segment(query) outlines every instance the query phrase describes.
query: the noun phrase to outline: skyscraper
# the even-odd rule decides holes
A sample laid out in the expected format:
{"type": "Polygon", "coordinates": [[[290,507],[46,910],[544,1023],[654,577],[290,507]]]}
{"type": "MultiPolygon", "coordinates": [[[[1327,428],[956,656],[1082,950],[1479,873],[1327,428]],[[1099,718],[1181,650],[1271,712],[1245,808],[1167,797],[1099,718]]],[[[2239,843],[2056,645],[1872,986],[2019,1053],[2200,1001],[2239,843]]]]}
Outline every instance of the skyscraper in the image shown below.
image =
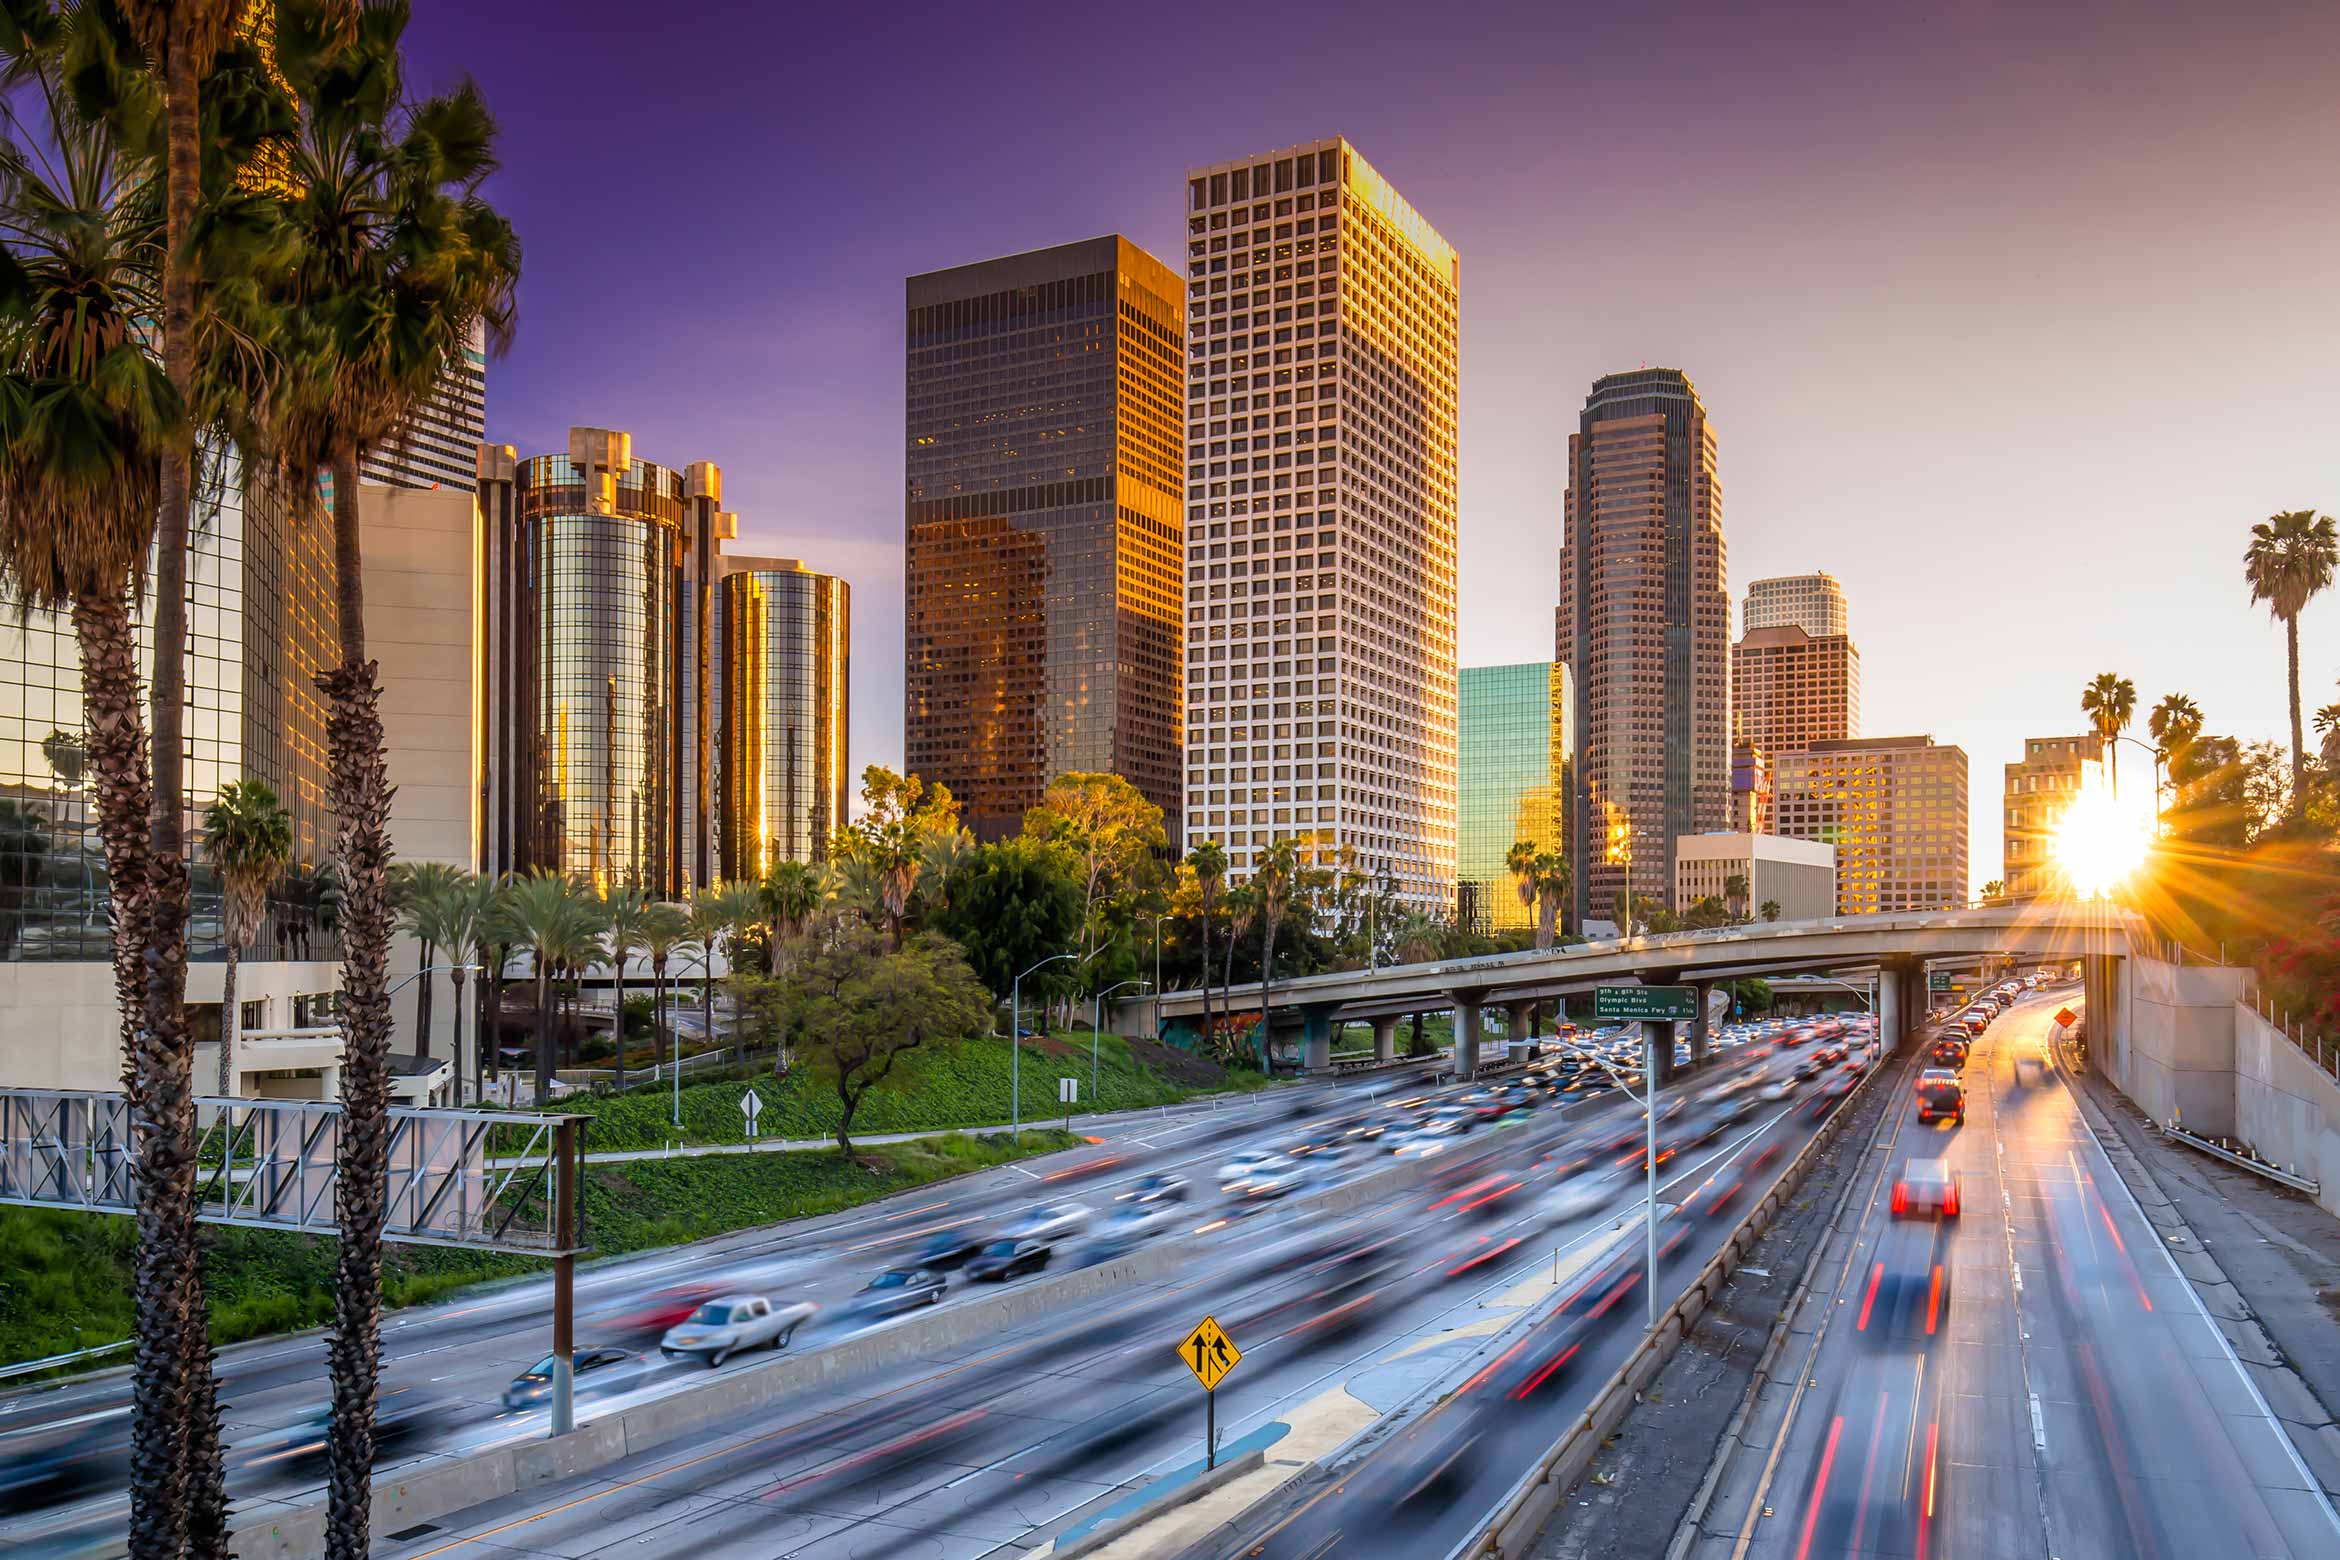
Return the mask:
{"type": "Polygon", "coordinates": [[[1187,186],[1187,838],[1220,838],[1240,878],[1277,837],[1304,839],[1321,851],[1350,847],[1416,908],[1444,915],[1452,904],[1457,861],[1456,642],[1458,263],[1454,249],[1344,139],[1332,138],[1189,171],[1187,186]]]}
{"type": "Polygon", "coordinates": [[[1729,607],[1714,433],[1691,381],[1677,369],[1645,369],[1597,379],[1570,440],[1556,655],[1570,670],[1577,707],[1578,761],[1571,847],[1577,914],[1606,917],[1630,875],[1633,893],[1670,903],[1676,879],[1672,842],[1679,836],[1723,829],[1731,811],[1729,607]]]}
{"type": "Polygon", "coordinates": [[[1838,914],[1854,914],[1964,907],[1968,898],[1968,762],[1962,748],[1935,743],[1929,735],[1828,741],[1777,758],[1775,804],[1779,834],[1834,845],[1837,855],[1838,914]]]}
{"type": "Polygon", "coordinates": [[[719,695],[717,778],[721,878],[763,880],[781,862],[825,862],[838,829],[849,818],[848,717],[850,591],[846,582],[788,559],[721,557],[716,630],[719,695]]]}
{"type": "Polygon", "coordinates": [[[1840,582],[1823,570],[1807,574],[1762,579],[1751,582],[1746,596],[1741,633],[1792,625],[1815,637],[1849,634],[1849,614],[1840,582]]]}
{"type": "Polygon", "coordinates": [[[1567,779],[1571,744],[1566,671],[1553,662],[1461,668],[1459,683],[1459,843],[1456,912],[1458,924],[1480,933],[1535,925],[1534,913],[1520,901],[1506,862],[1512,844],[1525,841],[1545,850],[1564,851],[1567,779]]]}
{"type": "Polygon", "coordinates": [[[448,363],[430,397],[418,407],[399,431],[366,454],[361,465],[362,481],[392,486],[418,488],[442,487],[468,491],[475,486],[477,449],[485,437],[486,348],[484,326],[475,323],[465,349],[448,363]]]}
{"type": "Polygon", "coordinates": [[[1792,623],[1749,630],[1731,650],[1731,709],[1735,735],[1774,755],[1859,736],[1860,657],[1850,638],[1840,633],[1819,637],[1792,623]]]}
{"type": "Polygon", "coordinates": [[[1180,729],[1180,289],[1174,272],[1125,238],[1110,236],[909,277],[907,287],[905,744],[908,769],[953,791],[977,835],[990,839],[1014,832],[1053,776],[1069,771],[1118,772],[1165,810],[1172,837],[1178,835],[1180,729]]]}

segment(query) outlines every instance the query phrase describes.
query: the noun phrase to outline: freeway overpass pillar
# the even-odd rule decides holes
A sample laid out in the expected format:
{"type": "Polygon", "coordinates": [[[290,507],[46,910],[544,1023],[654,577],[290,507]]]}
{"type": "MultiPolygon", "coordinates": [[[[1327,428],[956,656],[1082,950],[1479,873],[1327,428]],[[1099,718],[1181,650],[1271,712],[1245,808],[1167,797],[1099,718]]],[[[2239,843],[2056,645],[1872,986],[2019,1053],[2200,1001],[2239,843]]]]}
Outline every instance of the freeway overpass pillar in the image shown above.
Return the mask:
{"type": "Polygon", "coordinates": [[[1303,1033],[1303,1071],[1307,1074],[1323,1073],[1331,1070],[1332,1016],[1338,1009],[1334,1004],[1310,1004],[1302,1007],[1303,1033]]]}
{"type": "Polygon", "coordinates": [[[1689,1039],[1690,1063],[1694,1070],[1704,1067],[1709,1059],[1711,1033],[1709,1000],[1714,987],[1714,982],[1696,984],[1697,1008],[1691,1024],[1689,1039]]]}
{"type": "Polygon", "coordinates": [[[1480,1018],[1480,992],[1451,994],[1454,1005],[1454,1031],[1453,1054],[1455,1074],[1459,1081],[1475,1077],[1479,1064],[1480,1018]]]}
{"type": "Polygon", "coordinates": [[[1674,1077],[1674,1024],[1669,1021],[1645,1021],[1640,1024],[1643,1033],[1645,1075],[1661,1088],[1671,1083],[1674,1077]]]}
{"type": "Polygon", "coordinates": [[[1395,1059],[1395,1036],[1398,1020],[1395,1016],[1373,1018],[1374,1047],[1375,1061],[1388,1062],[1395,1059]]]}
{"type": "Polygon", "coordinates": [[[1902,971],[1889,968],[1882,971],[1877,987],[1879,1048],[1881,1055],[1899,1053],[1903,1048],[1909,1030],[1902,971]]]}
{"type": "Polygon", "coordinates": [[[1536,1003],[1532,1001],[1512,1001],[1507,1004],[1507,1038],[1513,1042],[1533,1040],[1536,1036],[1536,1003]]]}

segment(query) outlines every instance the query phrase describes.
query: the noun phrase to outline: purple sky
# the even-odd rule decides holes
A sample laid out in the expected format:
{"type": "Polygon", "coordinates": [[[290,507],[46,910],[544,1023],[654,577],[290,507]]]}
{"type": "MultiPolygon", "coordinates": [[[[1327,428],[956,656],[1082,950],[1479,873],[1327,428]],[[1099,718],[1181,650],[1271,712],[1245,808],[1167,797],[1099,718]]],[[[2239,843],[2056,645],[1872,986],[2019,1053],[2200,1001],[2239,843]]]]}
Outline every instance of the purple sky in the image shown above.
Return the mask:
{"type": "MultiPolygon", "coordinates": [[[[2283,734],[2281,635],[2238,582],[2247,524],[2280,507],[2340,508],[2340,227],[2329,63],[2340,56],[2340,8],[2269,4],[1684,5],[1623,16],[1583,6],[810,7],[678,3],[659,13],[583,0],[560,11],[423,4],[409,35],[418,86],[473,72],[503,123],[503,172],[492,187],[527,245],[518,346],[489,372],[490,435],[527,453],[559,447],[571,422],[628,428],[646,459],[721,462],[747,550],[796,554],[854,584],[854,764],[901,758],[902,278],[911,272],[1117,230],[1176,262],[1187,166],[1345,133],[1462,254],[1462,653],[1465,664],[1550,658],[1565,436],[1595,375],[1648,362],[1686,369],[1718,427],[1730,581],[1825,567],[1845,582],[1865,666],[1864,733],[1932,732],[1971,757],[1975,882],[1999,876],[1998,773],[2025,735],[2079,730],[2078,687],[2100,669],[2133,676],[2142,707],[2174,687],[2195,696],[2216,732],[2283,734]]],[[[2340,591],[2302,623],[2308,708],[2340,695],[2340,591]]]]}

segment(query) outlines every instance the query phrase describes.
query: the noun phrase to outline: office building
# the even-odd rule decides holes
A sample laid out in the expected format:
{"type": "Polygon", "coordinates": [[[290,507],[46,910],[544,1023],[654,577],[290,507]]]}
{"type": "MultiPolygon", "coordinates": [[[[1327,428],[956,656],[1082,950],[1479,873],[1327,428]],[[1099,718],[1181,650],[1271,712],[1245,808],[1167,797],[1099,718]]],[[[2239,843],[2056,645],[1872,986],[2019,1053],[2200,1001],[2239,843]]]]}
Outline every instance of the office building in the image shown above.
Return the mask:
{"type": "Polygon", "coordinates": [[[2025,739],[2023,759],[2004,765],[2002,893],[2009,899],[2024,899],[2066,890],[2069,886],[2055,859],[2055,835],[2065,813],[2082,791],[2102,780],[2104,744],[2100,736],[2086,735],[2025,739]]]}
{"type": "Polygon", "coordinates": [[[1774,833],[1774,822],[1771,761],[1767,752],[1741,737],[1733,742],[1731,776],[1730,829],[1742,833],[1774,833]]]}
{"type": "Polygon", "coordinates": [[[1849,616],[1840,582],[1822,570],[1813,573],[1756,580],[1749,585],[1740,629],[1743,634],[1762,629],[1794,626],[1815,637],[1849,636],[1849,616]]]}
{"type": "Polygon", "coordinates": [[[1789,921],[1827,918],[1837,912],[1837,865],[1835,848],[1825,843],[1770,834],[1737,831],[1684,836],[1675,843],[1676,880],[1675,901],[1685,910],[1711,897],[1735,916],[1750,919],[1763,916],[1767,905],[1778,907],[1772,919],[1789,921]]]}
{"type": "Polygon", "coordinates": [[[1714,430],[1690,380],[1676,369],[1645,369],[1596,380],[1570,441],[1555,653],[1571,673],[1579,753],[1571,836],[1577,912],[1607,917],[1630,878],[1633,893],[1662,904],[1674,891],[1674,840],[1725,828],[1730,814],[1731,737],[1728,596],[1714,430]]]}
{"type": "Polygon", "coordinates": [[[1852,641],[1843,634],[1816,636],[1791,623],[1749,630],[1731,649],[1731,709],[1736,735],[1775,755],[1807,748],[1819,742],[1845,740],[1859,735],[1860,661],[1852,641]]]}
{"type": "Polygon", "coordinates": [[[717,783],[721,878],[761,880],[781,862],[825,862],[837,831],[849,818],[848,723],[850,592],[845,580],[808,569],[796,560],[724,556],[716,604],[719,680],[717,783]]]}
{"type": "Polygon", "coordinates": [[[679,470],[637,459],[625,432],[576,426],[566,452],[516,459],[509,446],[482,445],[477,452],[487,644],[486,701],[490,712],[481,831],[484,870],[561,872],[604,890],[622,885],[672,899],[715,880],[712,730],[704,715],[713,705],[712,602],[718,543],[736,533],[736,518],[721,509],[721,475],[711,462],[679,470]]]}
{"type": "Polygon", "coordinates": [[[1827,741],[1775,759],[1775,807],[1779,834],[1834,845],[1837,859],[1838,914],[1885,913],[1964,907],[1968,899],[1968,762],[1962,748],[1935,743],[1929,735],[1827,741]]]}
{"type": "Polygon", "coordinates": [[[1179,837],[1182,390],[1181,291],[1175,272],[1125,238],[1110,236],[910,277],[907,282],[905,741],[908,769],[951,790],[979,837],[1012,835],[1053,776],[1072,771],[1119,773],[1164,810],[1172,839],[1179,837]]]}
{"type": "Polygon", "coordinates": [[[1238,879],[1279,836],[1307,840],[1322,852],[1346,847],[1388,870],[1404,903],[1439,916],[1453,907],[1458,848],[1456,615],[1459,267],[1454,248],[1347,143],[1337,137],[1190,170],[1187,182],[1186,837],[1223,840],[1238,879]]]}
{"type": "Polygon", "coordinates": [[[1553,662],[1461,668],[1458,739],[1459,827],[1456,924],[1481,934],[1535,926],[1535,912],[1520,900],[1506,862],[1513,843],[1525,841],[1539,849],[1563,853],[1566,786],[1571,745],[1566,673],[1553,662]]]}
{"type": "Polygon", "coordinates": [[[485,435],[486,347],[484,326],[475,322],[465,349],[450,361],[431,395],[394,434],[364,455],[360,472],[363,482],[410,488],[445,488],[470,495],[475,486],[476,452],[485,435]]]}

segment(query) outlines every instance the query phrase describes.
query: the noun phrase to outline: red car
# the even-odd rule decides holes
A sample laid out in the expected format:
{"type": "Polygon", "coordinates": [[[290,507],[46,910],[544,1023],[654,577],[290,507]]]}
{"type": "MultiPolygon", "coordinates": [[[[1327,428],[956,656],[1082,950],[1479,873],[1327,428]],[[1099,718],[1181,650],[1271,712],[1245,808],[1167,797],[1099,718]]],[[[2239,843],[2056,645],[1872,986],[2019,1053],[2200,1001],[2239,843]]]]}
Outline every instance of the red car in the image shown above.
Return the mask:
{"type": "Polygon", "coordinates": [[[622,1336],[662,1335],[690,1317],[702,1304],[722,1296],[726,1291],[707,1284],[688,1284],[670,1287],[656,1292],[631,1306],[608,1314],[605,1325],[611,1333],[622,1336]]]}

